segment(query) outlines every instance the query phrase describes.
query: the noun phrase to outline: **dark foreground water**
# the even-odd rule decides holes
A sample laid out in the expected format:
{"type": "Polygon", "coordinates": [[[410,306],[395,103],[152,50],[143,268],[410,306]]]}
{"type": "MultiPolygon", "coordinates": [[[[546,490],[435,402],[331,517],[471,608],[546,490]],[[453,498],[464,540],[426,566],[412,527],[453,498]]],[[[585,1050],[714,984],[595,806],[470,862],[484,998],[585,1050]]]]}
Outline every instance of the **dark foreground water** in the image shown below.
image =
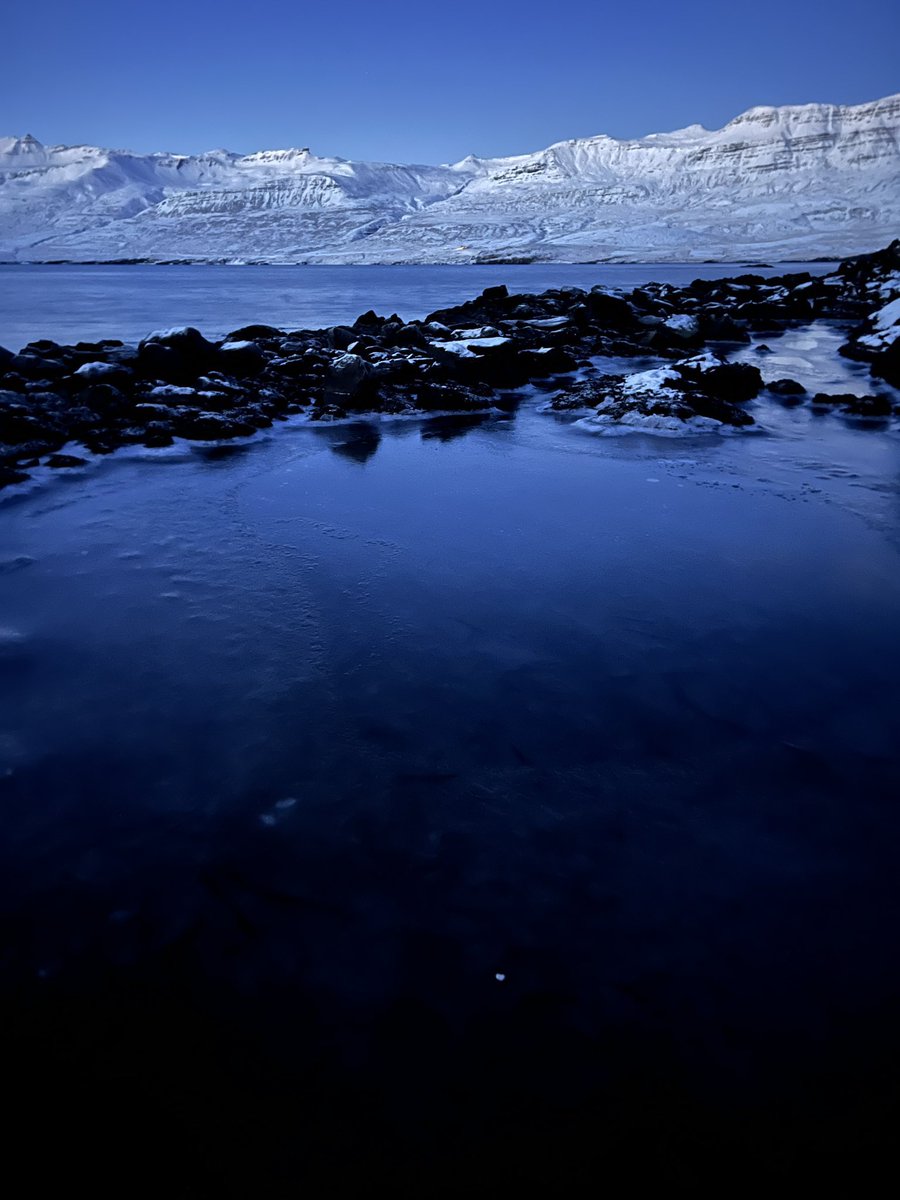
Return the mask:
{"type": "MultiPolygon", "coordinates": [[[[371,308],[386,316],[397,311],[405,320],[420,319],[432,311],[467,300],[489,286],[505,283],[511,290],[537,292],[553,287],[602,285],[632,289],[653,279],[683,286],[698,277],[720,278],[738,275],[743,268],[736,264],[614,265],[549,264],[507,267],[491,266],[314,266],[304,267],[0,265],[0,345],[17,351],[30,341],[45,337],[63,344],[113,337],[136,342],[155,329],[189,324],[216,338],[249,323],[269,323],[281,328],[318,328],[352,321],[371,308]]],[[[803,270],[822,275],[835,265],[798,263],[769,268],[752,266],[745,269],[765,276],[803,270]]]]}
{"type": "MultiPolygon", "coordinates": [[[[10,1149],[25,1147],[29,1177],[153,1182],[175,1195],[275,1194],[385,1180],[399,1187],[567,1185],[659,1172],[669,1182],[708,1172],[864,1170],[889,1157],[897,1105],[900,884],[900,527],[898,434],[758,404],[763,432],[715,439],[598,438],[536,411],[541,396],[528,392],[516,417],[278,429],[244,446],[124,452],[0,501],[0,865],[5,1091],[13,1106],[10,1149]]],[[[775,359],[810,386],[867,388],[861,369],[830,355],[838,335],[800,331],[772,344],[775,359]]]]}

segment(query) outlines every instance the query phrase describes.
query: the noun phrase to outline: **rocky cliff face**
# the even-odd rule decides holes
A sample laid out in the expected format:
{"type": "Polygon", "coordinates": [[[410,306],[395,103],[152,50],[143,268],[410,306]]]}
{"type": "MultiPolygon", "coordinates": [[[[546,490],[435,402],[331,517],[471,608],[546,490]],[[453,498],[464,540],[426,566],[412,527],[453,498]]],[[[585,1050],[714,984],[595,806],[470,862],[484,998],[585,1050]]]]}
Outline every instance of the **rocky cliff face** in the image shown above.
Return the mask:
{"type": "Polygon", "coordinates": [[[200,155],[139,155],[90,147],[43,146],[34,137],[0,139],[0,257],[16,260],[137,258],[337,262],[463,262],[496,259],[578,260],[605,259],[660,261],[843,255],[884,243],[900,228],[900,95],[856,106],[816,105],[752,108],[715,132],[697,126],[629,141],[602,136],[559,143],[534,154],[498,159],[469,158],[451,166],[406,166],[317,157],[306,148],[239,155],[222,150],[200,155]]]}

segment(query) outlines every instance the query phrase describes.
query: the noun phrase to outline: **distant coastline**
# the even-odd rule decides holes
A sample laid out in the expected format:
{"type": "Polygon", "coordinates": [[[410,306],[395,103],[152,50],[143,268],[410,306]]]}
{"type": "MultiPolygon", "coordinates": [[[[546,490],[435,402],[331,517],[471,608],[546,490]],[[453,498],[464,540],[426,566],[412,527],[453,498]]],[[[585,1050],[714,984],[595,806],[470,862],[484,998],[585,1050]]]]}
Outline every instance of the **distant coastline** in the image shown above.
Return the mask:
{"type": "Polygon", "coordinates": [[[0,260],[0,267],[63,266],[175,266],[199,267],[210,266],[285,268],[309,267],[333,269],[338,268],[383,268],[420,266],[432,268],[449,267],[557,266],[728,266],[767,269],[777,266],[804,263],[838,264],[845,255],[775,258],[769,260],[749,260],[745,258],[689,260],[679,259],[619,259],[615,258],[574,260],[561,260],[530,258],[502,259],[486,259],[422,263],[416,260],[405,262],[352,262],[330,263],[305,261],[285,262],[262,260],[122,258],[88,260],[66,259],[0,260]]]}

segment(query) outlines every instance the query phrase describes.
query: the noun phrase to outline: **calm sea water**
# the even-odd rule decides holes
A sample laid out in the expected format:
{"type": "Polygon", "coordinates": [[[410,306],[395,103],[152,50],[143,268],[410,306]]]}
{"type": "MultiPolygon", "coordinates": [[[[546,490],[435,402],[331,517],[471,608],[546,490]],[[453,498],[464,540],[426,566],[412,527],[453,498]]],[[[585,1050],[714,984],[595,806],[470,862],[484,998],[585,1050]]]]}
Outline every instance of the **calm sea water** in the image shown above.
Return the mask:
{"type": "MultiPolygon", "coordinates": [[[[752,1153],[783,1136],[797,1154],[866,1144],[896,1096],[900,815],[899,435],[760,402],[755,434],[682,440],[596,437],[537,411],[542,394],[528,391],[514,417],[279,427],[244,445],[124,451],[0,500],[0,884],[6,1068],[22,1119],[53,1130],[77,1164],[101,1129],[105,1151],[153,1158],[207,1184],[248,1168],[295,1182],[310,1168],[431,1171],[447,1157],[516,1172],[537,1152],[564,1172],[606,1149],[673,1160],[752,1153]]],[[[817,389],[866,390],[864,369],[837,357],[838,332],[799,330],[741,354],[817,389]]],[[[214,330],[209,291],[200,309],[167,314],[214,330]]],[[[225,269],[207,278],[250,280],[268,274],[225,269]]],[[[284,320],[238,300],[242,318],[284,320]]]]}
{"type": "MultiPolygon", "coordinates": [[[[248,323],[265,323],[284,328],[313,328],[351,322],[370,307],[387,316],[396,311],[406,319],[422,318],[430,312],[475,296],[485,287],[505,282],[511,290],[535,292],[566,285],[633,288],[652,279],[683,285],[700,276],[710,278],[733,276],[743,269],[734,265],[593,266],[554,264],[510,267],[344,266],[277,267],[169,266],[0,266],[0,345],[16,350],[31,340],[45,337],[63,344],[109,337],[135,342],[156,328],[190,324],[214,338],[248,323]]],[[[823,274],[831,265],[817,263],[748,270],[766,275],[804,269],[823,274]]]]}

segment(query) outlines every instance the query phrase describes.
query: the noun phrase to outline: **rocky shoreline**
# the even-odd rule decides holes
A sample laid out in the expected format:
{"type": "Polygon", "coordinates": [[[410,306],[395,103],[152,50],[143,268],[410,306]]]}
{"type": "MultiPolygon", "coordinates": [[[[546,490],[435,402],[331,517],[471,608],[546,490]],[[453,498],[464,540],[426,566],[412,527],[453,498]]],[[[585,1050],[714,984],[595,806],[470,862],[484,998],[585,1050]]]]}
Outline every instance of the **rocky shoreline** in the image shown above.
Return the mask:
{"type": "Polygon", "coordinates": [[[883,251],[842,261],[832,274],[816,278],[803,271],[769,279],[748,273],[724,280],[696,280],[684,288],[652,283],[626,293],[565,287],[537,294],[510,294],[505,286],[488,288],[475,299],[413,321],[366,312],[350,326],[291,331],[251,324],[213,342],[191,327],[154,332],[135,346],[112,340],[64,346],[37,340],[16,353],[0,347],[0,487],[25,481],[33,466],[76,467],[84,464],[78,450],[104,454],[129,443],[162,448],[178,438],[209,441],[242,437],[298,413],[314,423],[367,414],[471,413],[516,406],[515,389],[538,382],[554,392],[545,408],[578,415],[588,428],[618,425],[649,430],[739,428],[754,424],[745,404],[767,389],[776,400],[833,409],[880,424],[898,414],[896,400],[882,387],[900,388],[900,239],[883,251]],[[808,394],[795,380],[764,379],[757,366],[725,362],[721,356],[760,332],[771,335],[818,320],[841,322],[848,332],[840,353],[869,364],[873,385],[870,396],[808,394]],[[606,357],[662,360],[654,370],[579,379],[577,374],[606,357]]]}

